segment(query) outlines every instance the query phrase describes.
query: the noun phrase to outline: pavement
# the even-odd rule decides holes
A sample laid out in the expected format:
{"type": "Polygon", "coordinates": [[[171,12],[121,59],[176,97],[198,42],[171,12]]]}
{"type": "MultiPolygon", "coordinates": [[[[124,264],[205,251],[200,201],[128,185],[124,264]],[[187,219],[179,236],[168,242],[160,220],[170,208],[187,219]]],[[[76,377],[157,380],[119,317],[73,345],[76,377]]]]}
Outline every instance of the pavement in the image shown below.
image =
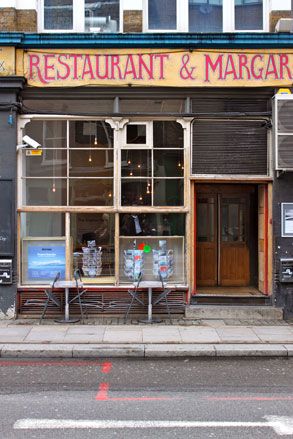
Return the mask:
{"type": "Polygon", "coordinates": [[[124,325],[118,319],[106,323],[88,322],[84,325],[80,324],[59,324],[49,321],[39,326],[38,321],[10,320],[0,322],[0,358],[67,358],[128,357],[147,358],[180,357],[253,357],[257,356],[276,357],[293,357],[293,324],[285,321],[267,321],[251,322],[212,320],[187,322],[183,321],[176,321],[171,325],[166,322],[151,325],[135,323],[124,325]]]}

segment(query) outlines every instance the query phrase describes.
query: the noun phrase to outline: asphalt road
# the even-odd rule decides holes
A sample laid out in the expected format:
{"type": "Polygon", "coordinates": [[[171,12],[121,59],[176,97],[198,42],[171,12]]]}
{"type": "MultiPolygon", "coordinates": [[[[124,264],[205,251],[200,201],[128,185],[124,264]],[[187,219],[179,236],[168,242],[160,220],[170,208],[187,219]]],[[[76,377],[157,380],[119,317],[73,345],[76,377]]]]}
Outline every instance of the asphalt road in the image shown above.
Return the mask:
{"type": "Polygon", "coordinates": [[[199,360],[195,359],[161,360],[133,360],[129,359],[97,360],[0,360],[0,439],[53,438],[128,438],[220,438],[246,439],[293,437],[293,359],[259,359],[199,360]]]}

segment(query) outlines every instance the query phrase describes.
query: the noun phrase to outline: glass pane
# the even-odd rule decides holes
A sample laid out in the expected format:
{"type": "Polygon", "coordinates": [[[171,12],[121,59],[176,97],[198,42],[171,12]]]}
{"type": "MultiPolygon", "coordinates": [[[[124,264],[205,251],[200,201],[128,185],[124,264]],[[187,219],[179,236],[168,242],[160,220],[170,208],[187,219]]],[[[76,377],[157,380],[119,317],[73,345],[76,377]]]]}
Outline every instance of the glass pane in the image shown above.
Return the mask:
{"type": "Polygon", "coordinates": [[[146,144],[146,125],[142,124],[128,124],[126,128],[126,143],[129,144],[146,144]]]}
{"type": "Polygon", "coordinates": [[[113,205],[113,179],[69,179],[69,187],[70,195],[69,204],[75,206],[104,206],[113,205]]]}
{"type": "Polygon", "coordinates": [[[21,237],[58,237],[65,236],[65,214],[61,213],[43,212],[31,212],[27,213],[21,213],[21,237]]]}
{"type": "Polygon", "coordinates": [[[79,148],[83,147],[87,148],[91,147],[96,148],[113,148],[113,130],[110,125],[103,121],[75,121],[70,123],[70,148],[79,148]]]}
{"type": "Polygon", "coordinates": [[[70,161],[69,174],[70,176],[101,177],[113,177],[113,150],[71,150],[70,153],[70,161]]]}
{"type": "Polygon", "coordinates": [[[139,214],[120,214],[120,235],[125,236],[134,236],[138,235],[153,236],[185,236],[185,215],[176,213],[160,214],[139,214]],[[138,220],[139,227],[136,226],[138,220]]]}
{"type": "Polygon", "coordinates": [[[114,277],[115,272],[114,265],[115,260],[114,249],[114,236],[115,218],[113,214],[102,213],[96,214],[79,213],[71,215],[71,233],[73,245],[73,269],[80,269],[84,281],[101,282],[105,277],[114,277]]]}
{"type": "Polygon", "coordinates": [[[133,180],[127,179],[121,179],[121,202],[122,206],[143,205],[151,205],[151,190],[150,181],[146,179],[137,179],[133,180]]]}
{"type": "Polygon", "coordinates": [[[66,121],[50,121],[34,120],[25,125],[25,134],[29,136],[33,139],[40,143],[43,148],[66,148],[67,138],[66,133],[66,121]]]}
{"type": "Polygon", "coordinates": [[[179,123],[171,121],[153,121],[153,130],[154,148],[183,148],[183,128],[179,123]]]}
{"type": "Polygon", "coordinates": [[[237,199],[224,199],[223,197],[222,204],[222,242],[245,242],[245,229],[244,218],[245,200],[237,202],[237,199]]]}
{"type": "Polygon", "coordinates": [[[149,29],[163,29],[169,30],[177,28],[176,15],[176,0],[148,0],[148,25],[149,29]]]}
{"type": "Polygon", "coordinates": [[[67,161],[67,156],[65,150],[43,149],[41,156],[26,156],[26,151],[22,151],[25,163],[24,164],[24,175],[28,177],[34,177],[38,176],[47,177],[66,177],[67,161]]]}
{"type": "Polygon", "coordinates": [[[119,32],[119,0],[96,1],[90,0],[85,0],[85,32],[119,32]]]}
{"type": "Polygon", "coordinates": [[[189,32],[223,32],[223,21],[222,14],[223,16],[222,5],[223,3],[222,0],[189,0],[189,32]]]}
{"type": "MultiPolygon", "coordinates": [[[[168,282],[183,283],[185,278],[184,273],[184,237],[179,237],[165,236],[160,238],[152,236],[146,237],[135,237],[135,249],[142,248],[146,245],[150,247],[150,252],[148,253],[143,252],[142,257],[143,258],[142,277],[143,281],[153,281],[158,279],[158,259],[154,252],[161,249],[163,244],[166,252],[166,256],[163,255],[163,263],[170,262],[168,265],[168,282]]],[[[125,237],[120,237],[120,265],[119,270],[121,283],[122,282],[128,283],[132,281],[131,256],[131,252],[134,248],[134,242],[133,238],[125,237]],[[125,258],[125,252],[128,251],[130,257],[125,258]]]]}
{"type": "Polygon", "coordinates": [[[154,150],[154,176],[159,177],[182,177],[184,173],[184,165],[183,150],[163,151],[165,150],[154,150]]]}
{"type": "Polygon", "coordinates": [[[44,0],[44,28],[49,30],[58,29],[73,29],[73,0],[44,0]]]}
{"type": "Polygon", "coordinates": [[[122,177],[144,177],[151,176],[151,152],[146,150],[121,150],[121,173],[122,177]]]}
{"type": "Polygon", "coordinates": [[[163,179],[159,180],[154,180],[154,206],[179,206],[184,204],[183,192],[184,184],[184,179],[163,179]]]}
{"type": "Polygon", "coordinates": [[[185,103],[183,99],[173,99],[175,100],[167,99],[158,99],[154,100],[146,99],[123,99],[123,98],[119,100],[120,110],[121,113],[134,113],[132,112],[141,113],[176,113],[180,114],[185,112],[185,103]]]}
{"type": "Polygon", "coordinates": [[[26,187],[26,205],[39,205],[48,206],[46,205],[62,206],[66,205],[66,179],[25,179],[26,187]]]}
{"type": "Polygon", "coordinates": [[[235,0],[235,30],[263,30],[263,0],[235,0]]]}

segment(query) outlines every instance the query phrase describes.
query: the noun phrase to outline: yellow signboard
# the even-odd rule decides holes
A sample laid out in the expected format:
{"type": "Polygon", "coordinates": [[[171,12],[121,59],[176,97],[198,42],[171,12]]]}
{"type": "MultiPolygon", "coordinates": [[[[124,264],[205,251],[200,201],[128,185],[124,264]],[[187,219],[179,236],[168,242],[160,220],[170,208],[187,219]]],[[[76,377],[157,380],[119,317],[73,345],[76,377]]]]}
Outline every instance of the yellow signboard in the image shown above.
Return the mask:
{"type": "Polygon", "coordinates": [[[10,76],[15,74],[15,48],[13,47],[0,47],[0,76],[10,76]]]}
{"type": "Polygon", "coordinates": [[[287,50],[245,50],[241,51],[231,50],[198,50],[188,51],[184,50],[136,49],[117,49],[59,50],[45,50],[19,51],[17,74],[25,76],[29,85],[41,87],[108,86],[159,86],[182,87],[213,87],[217,86],[238,87],[260,87],[264,86],[291,87],[293,80],[293,51],[287,50]]]}

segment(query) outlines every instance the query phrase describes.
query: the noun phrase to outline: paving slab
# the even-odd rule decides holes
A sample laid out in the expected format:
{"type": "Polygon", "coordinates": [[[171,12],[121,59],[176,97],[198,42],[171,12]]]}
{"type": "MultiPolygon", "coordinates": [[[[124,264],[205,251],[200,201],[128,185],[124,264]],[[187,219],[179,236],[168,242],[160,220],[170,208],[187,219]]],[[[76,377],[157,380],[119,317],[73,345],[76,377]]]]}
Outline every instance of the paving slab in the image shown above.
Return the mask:
{"type": "Polygon", "coordinates": [[[287,357],[288,355],[287,349],[283,345],[279,344],[270,345],[264,344],[221,344],[215,345],[216,355],[218,357],[232,357],[237,356],[235,357],[242,356],[240,357],[247,356],[265,356],[263,357],[270,356],[287,357]]]}
{"type": "Polygon", "coordinates": [[[126,344],[109,344],[107,345],[103,344],[98,345],[82,345],[84,346],[76,345],[73,346],[72,353],[74,358],[85,358],[118,357],[144,357],[144,344],[134,344],[130,345],[126,344]]]}
{"type": "Polygon", "coordinates": [[[192,344],[177,345],[171,344],[154,344],[150,345],[145,345],[145,357],[184,357],[188,356],[195,357],[215,357],[215,349],[213,345],[197,344],[196,345],[192,344]]]}
{"type": "Polygon", "coordinates": [[[142,341],[142,331],[137,328],[129,328],[129,327],[121,329],[120,327],[110,327],[105,330],[103,338],[103,342],[106,343],[141,343],[142,341]]]}
{"type": "Polygon", "coordinates": [[[267,326],[255,327],[255,326],[251,328],[255,333],[261,340],[262,342],[267,343],[293,343],[293,333],[292,328],[285,326],[286,327],[281,326],[277,326],[271,327],[272,326],[267,326]]]}
{"type": "Polygon", "coordinates": [[[243,327],[236,326],[238,327],[229,326],[231,327],[217,328],[216,330],[219,336],[221,343],[260,343],[261,341],[260,339],[251,328],[243,327]]]}
{"type": "Polygon", "coordinates": [[[2,346],[1,353],[1,357],[4,358],[72,358],[72,345],[60,345],[56,344],[52,345],[32,344],[7,344],[2,346]]]}
{"type": "Polygon", "coordinates": [[[200,327],[190,328],[182,327],[184,328],[179,328],[179,330],[181,337],[183,343],[218,343],[220,342],[220,338],[218,334],[217,333],[216,329],[212,328],[204,327],[200,327]]]}
{"type": "Polygon", "coordinates": [[[0,342],[22,342],[30,332],[33,328],[30,326],[18,326],[14,327],[1,327],[0,330],[0,342]]]}
{"type": "Polygon", "coordinates": [[[68,326],[61,326],[63,327],[58,326],[54,327],[50,326],[38,327],[33,327],[29,333],[24,340],[25,343],[62,343],[65,335],[68,329],[68,326]]]}
{"type": "Polygon", "coordinates": [[[92,326],[87,326],[69,327],[63,339],[63,343],[69,343],[73,344],[80,343],[102,343],[106,327],[107,326],[98,326],[90,325],[92,326]]]}
{"type": "Polygon", "coordinates": [[[154,325],[146,327],[142,327],[143,341],[145,343],[181,343],[182,341],[180,333],[180,328],[171,326],[161,326],[154,325]]]}

